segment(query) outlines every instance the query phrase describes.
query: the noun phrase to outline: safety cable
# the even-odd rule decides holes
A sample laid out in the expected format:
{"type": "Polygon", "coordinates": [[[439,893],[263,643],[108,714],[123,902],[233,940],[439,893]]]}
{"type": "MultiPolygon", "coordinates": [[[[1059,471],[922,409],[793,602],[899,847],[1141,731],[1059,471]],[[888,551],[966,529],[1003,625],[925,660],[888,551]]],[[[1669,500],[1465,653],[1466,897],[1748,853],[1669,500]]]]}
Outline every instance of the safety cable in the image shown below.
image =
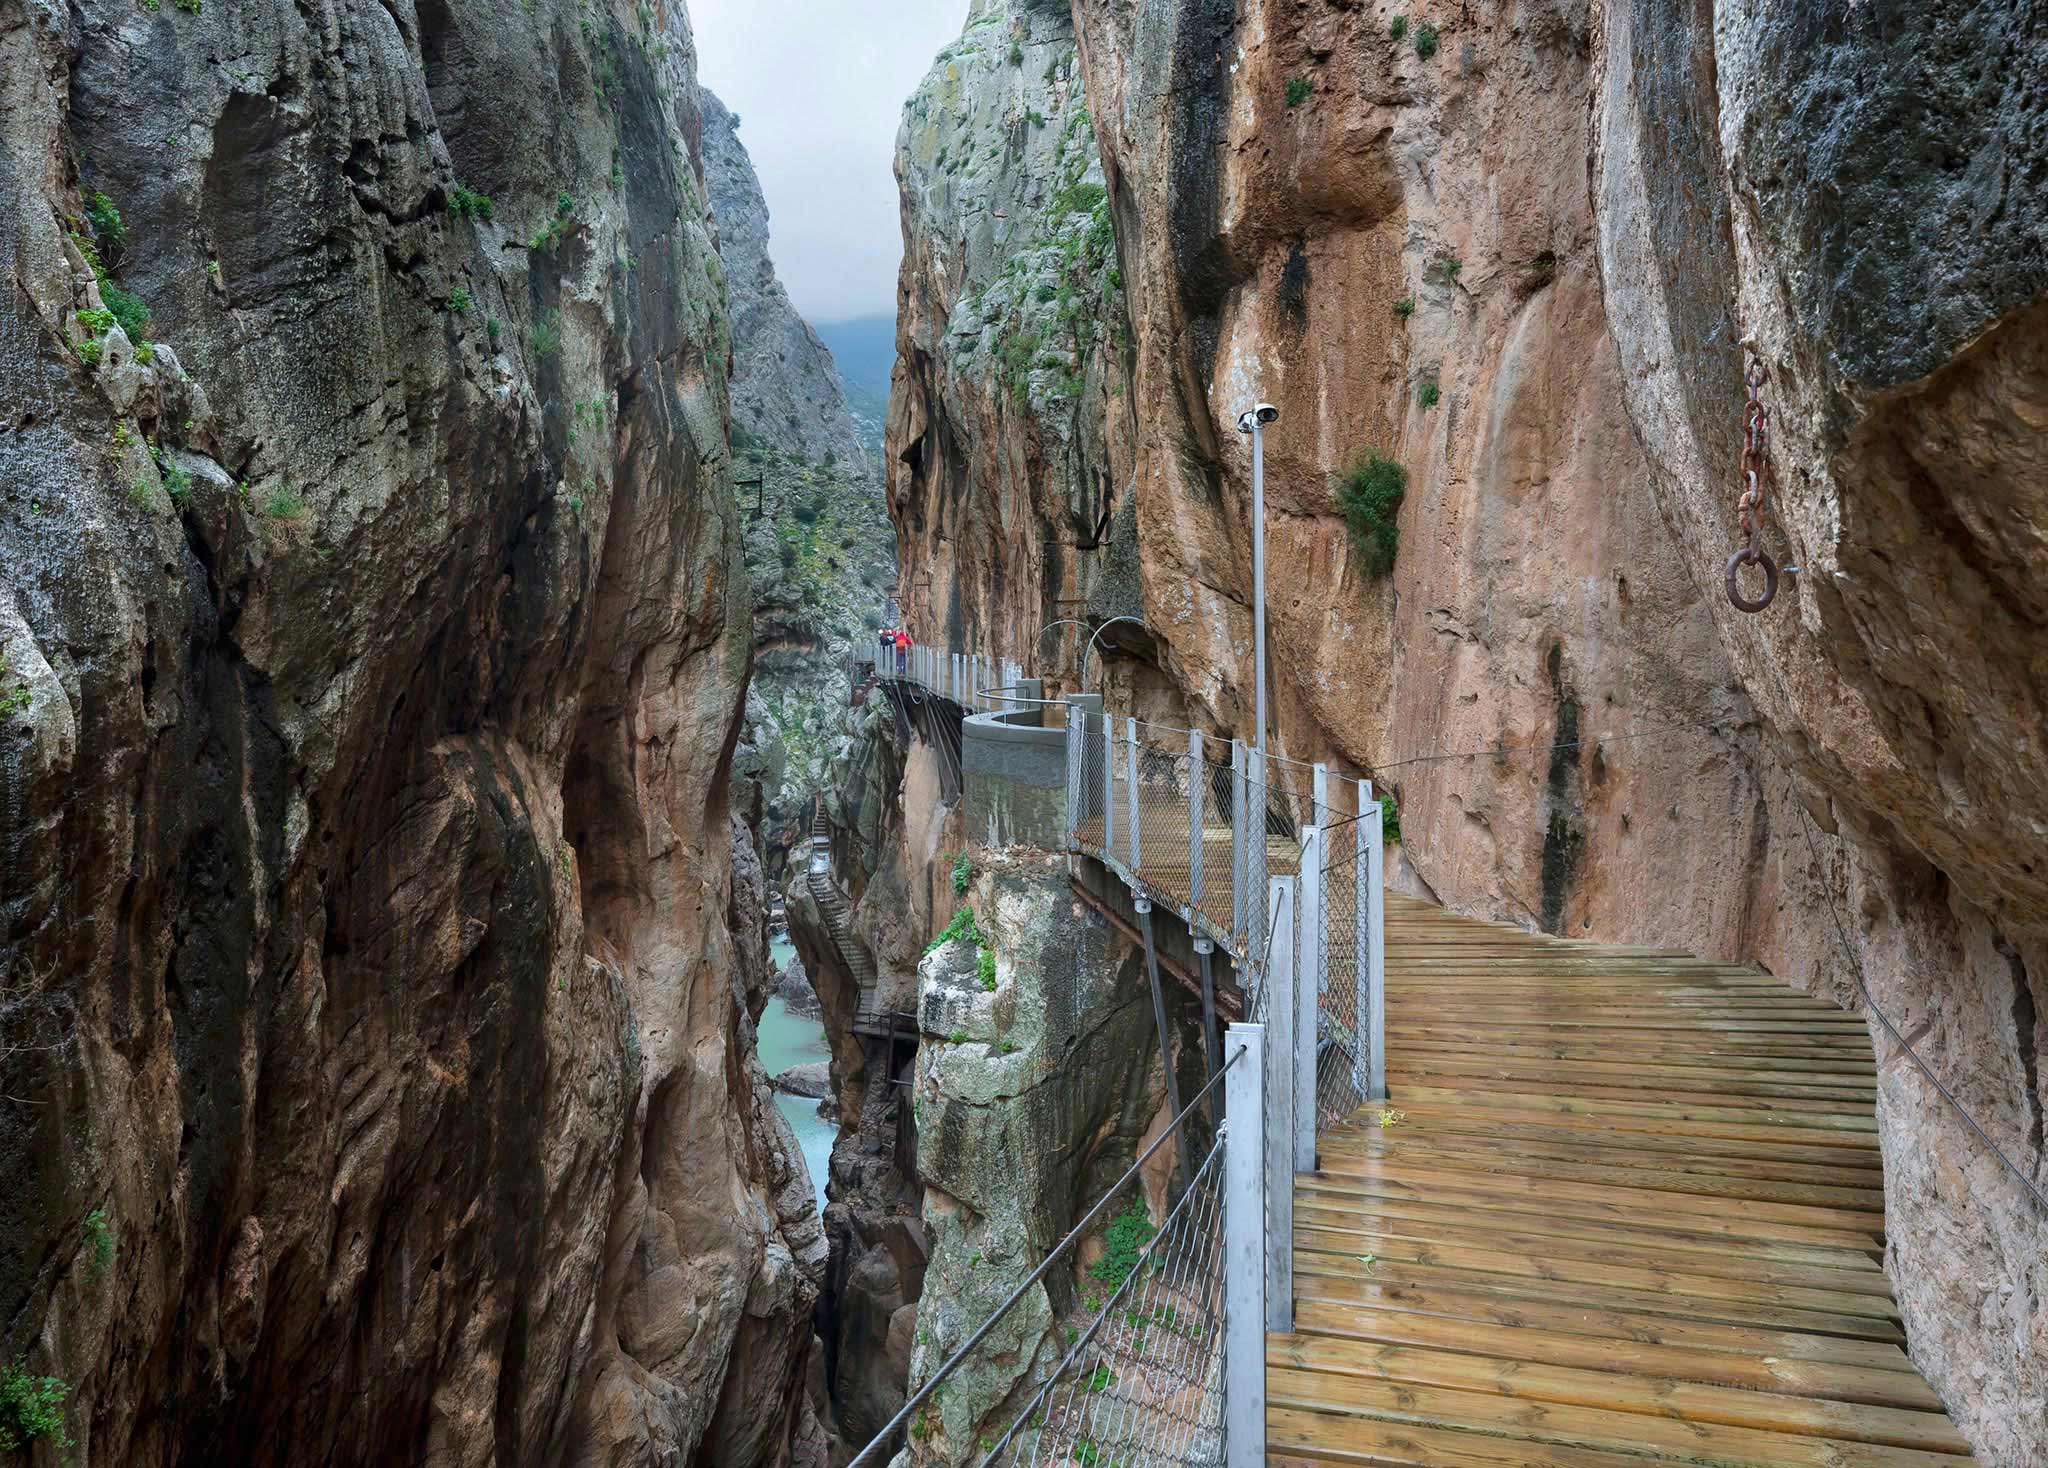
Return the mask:
{"type": "MultiPolygon", "coordinates": [[[[1853,945],[1831,887],[1823,880],[1822,887],[1842,955],[1870,1014],[1939,1094],[2012,1176],[2048,1219],[2048,1194],[2034,1182],[1990,1135],[1919,1054],[1877,1002],[1853,945]]],[[[1811,814],[1793,791],[1793,802],[1802,817],[1802,829],[1811,858],[1825,877],[1811,814]]],[[[1786,711],[1798,707],[1774,658],[1765,655],[1761,659],[1771,672],[1786,711]]]]}
{"type": "Polygon", "coordinates": [[[1036,1283],[1040,1281],[1068,1251],[1168,1139],[1179,1136],[1182,1125],[1246,1052],[1247,1047],[1241,1046],[1132,1163],[1126,1171],[1048,1253],[1045,1258],[995,1309],[956,1351],[923,1384],[847,1465],[856,1468],[909,1421],[913,1414],[1036,1283]]]}

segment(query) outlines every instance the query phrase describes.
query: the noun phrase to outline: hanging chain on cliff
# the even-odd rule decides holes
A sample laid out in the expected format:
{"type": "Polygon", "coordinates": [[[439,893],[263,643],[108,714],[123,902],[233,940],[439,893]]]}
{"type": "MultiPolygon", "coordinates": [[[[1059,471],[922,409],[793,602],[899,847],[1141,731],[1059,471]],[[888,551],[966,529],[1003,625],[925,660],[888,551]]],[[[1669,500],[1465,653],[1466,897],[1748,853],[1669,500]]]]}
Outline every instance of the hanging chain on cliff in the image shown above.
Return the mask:
{"type": "Polygon", "coordinates": [[[1744,413],[1744,443],[1742,461],[1744,488],[1738,504],[1739,526],[1745,542],[1727,561],[1725,574],[1726,592],[1732,604],[1742,612],[1759,613],[1771,603],[1777,591],[1779,568],[1761,544],[1766,505],[1767,447],[1766,413],[1759,393],[1769,376],[1760,359],[1752,363],[1744,380],[1749,392],[1744,413]],[[1761,566],[1765,580],[1761,596],[1753,600],[1744,595],[1737,581],[1742,567],[1752,564],[1761,566]]]}

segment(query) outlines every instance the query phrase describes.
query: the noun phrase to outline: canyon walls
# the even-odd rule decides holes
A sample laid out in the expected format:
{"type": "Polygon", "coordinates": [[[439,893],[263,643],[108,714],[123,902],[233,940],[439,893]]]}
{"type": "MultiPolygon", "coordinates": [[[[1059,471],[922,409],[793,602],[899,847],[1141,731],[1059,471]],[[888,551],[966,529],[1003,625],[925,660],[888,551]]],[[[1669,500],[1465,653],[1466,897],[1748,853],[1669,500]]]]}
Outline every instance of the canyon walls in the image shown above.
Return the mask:
{"type": "Polygon", "coordinates": [[[1073,668],[1085,636],[1074,626],[1044,633],[1056,621],[1081,617],[1100,583],[1114,512],[1130,504],[1131,409],[1122,362],[1129,340],[1108,195],[1079,71],[1072,23],[1064,6],[1021,0],[974,0],[961,39],[945,49],[906,106],[896,153],[906,246],[898,293],[897,364],[887,430],[886,474],[904,576],[904,617],[922,641],[1039,662],[1051,672],[1073,668]]]}
{"type": "Polygon", "coordinates": [[[692,38],[679,7],[426,4],[46,4],[0,3],[0,210],[12,272],[0,299],[0,793],[0,1284],[5,1358],[65,1384],[64,1427],[34,1445],[36,1463],[776,1464],[818,1462],[823,1444],[804,1391],[824,1249],[814,1202],[754,1058],[751,1015],[766,998],[761,866],[726,786],[749,664],[750,602],[727,445],[728,312],[703,186],[692,38]]]}
{"type": "MultiPolygon", "coordinates": [[[[1398,797],[1409,881],[1453,907],[1550,931],[1749,960],[1861,1008],[1859,980],[2029,1177],[2043,1180],[2044,792],[2039,788],[2044,291],[2041,19],[2028,10],[1550,1],[1408,9],[1338,0],[1074,0],[1073,7],[981,4],[918,96],[948,103],[943,127],[911,108],[898,148],[906,234],[899,372],[887,448],[893,513],[919,637],[1013,655],[1057,680],[1073,678],[1074,629],[1037,639],[1058,618],[1143,617],[1105,630],[1097,655],[1112,708],[1224,735],[1251,735],[1250,450],[1234,419],[1260,399],[1280,409],[1266,440],[1271,732],[1277,750],[1372,778],[1398,797]],[[984,119],[1047,111],[1008,57],[1015,46],[1074,43],[1089,130],[1113,247],[1042,285],[1075,301],[1115,289],[1129,348],[1070,359],[1090,382],[1071,427],[986,319],[991,271],[1028,275],[1038,257],[1014,243],[1068,217],[1029,151],[988,154],[984,119]],[[1800,568],[1761,617],[1735,613],[1720,588],[1734,533],[1745,339],[1771,369],[1773,547],[1800,568]]],[[[1988,1462],[2017,1465],[2048,1456],[2048,1223],[1875,1020],[1895,1279],[1916,1357],[1988,1462]]]]}
{"type": "Polygon", "coordinates": [[[872,657],[894,575],[894,533],[887,516],[882,489],[830,354],[792,304],[770,260],[768,208],[734,115],[707,92],[703,102],[703,151],[706,188],[727,280],[732,342],[731,411],[735,494],[754,599],[754,659],[742,762],[764,786],[760,825],[768,842],[771,879],[779,879],[784,852],[802,836],[803,807],[839,750],[853,659],[872,657]]]}

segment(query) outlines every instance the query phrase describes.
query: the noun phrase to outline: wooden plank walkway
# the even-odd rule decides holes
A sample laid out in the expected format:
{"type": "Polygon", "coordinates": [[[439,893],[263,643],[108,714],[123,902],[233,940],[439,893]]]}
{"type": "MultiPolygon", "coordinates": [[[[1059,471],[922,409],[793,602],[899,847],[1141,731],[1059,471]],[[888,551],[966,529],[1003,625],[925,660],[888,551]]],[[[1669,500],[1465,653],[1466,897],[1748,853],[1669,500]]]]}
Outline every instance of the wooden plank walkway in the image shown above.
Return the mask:
{"type": "Polygon", "coordinates": [[[1884,1217],[1871,1050],[1862,1021],[1764,976],[1678,954],[1562,941],[1471,920],[1390,893],[1387,911],[1388,1056],[1395,1117],[1383,1128],[1375,1111],[1322,1140],[1321,1171],[1296,1180],[1296,1332],[1268,1338],[1269,1462],[1411,1465],[1415,1468],[1786,1468],[1959,1468],[1969,1449],[1909,1360],[1881,1257],[1884,1217]]]}

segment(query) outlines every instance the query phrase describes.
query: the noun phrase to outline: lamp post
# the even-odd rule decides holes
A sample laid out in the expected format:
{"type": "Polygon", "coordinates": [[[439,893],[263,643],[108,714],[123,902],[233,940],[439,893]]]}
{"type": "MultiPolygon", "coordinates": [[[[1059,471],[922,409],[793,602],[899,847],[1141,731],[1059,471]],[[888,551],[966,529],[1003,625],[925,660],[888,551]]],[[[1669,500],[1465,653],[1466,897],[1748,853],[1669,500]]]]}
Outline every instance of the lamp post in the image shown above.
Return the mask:
{"type": "Polygon", "coordinates": [[[1263,432],[1266,425],[1277,420],[1279,410],[1269,403],[1260,403],[1238,416],[1237,425],[1240,432],[1249,434],[1252,438],[1253,471],[1252,539],[1253,545],[1255,648],[1255,748],[1263,771],[1266,751],[1266,630],[1264,497],[1263,474],[1263,432]]]}

